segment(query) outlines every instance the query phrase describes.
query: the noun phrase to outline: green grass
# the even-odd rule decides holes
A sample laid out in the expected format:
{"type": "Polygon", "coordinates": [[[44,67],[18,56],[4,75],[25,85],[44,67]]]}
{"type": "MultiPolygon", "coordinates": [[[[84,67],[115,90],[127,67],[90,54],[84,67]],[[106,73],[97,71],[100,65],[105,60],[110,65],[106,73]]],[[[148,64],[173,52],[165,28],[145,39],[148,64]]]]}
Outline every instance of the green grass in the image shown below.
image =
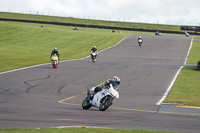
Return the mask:
{"type": "Polygon", "coordinates": [[[192,48],[189,55],[188,59],[187,64],[197,64],[197,60],[198,62],[200,59],[200,42],[193,42],[192,48]]]}
{"type": "Polygon", "coordinates": [[[6,18],[19,19],[32,20],[45,21],[58,22],[62,22],[73,23],[80,24],[97,25],[110,26],[119,27],[136,28],[150,29],[169,30],[176,31],[180,31],[180,26],[171,25],[157,24],[138,23],[128,22],[124,22],[108,21],[92,20],[84,19],[80,19],[68,17],[55,17],[51,16],[35,15],[22,14],[16,13],[12,13],[0,12],[0,18],[6,18]]]}
{"type": "Polygon", "coordinates": [[[197,67],[195,66],[185,66],[181,71],[173,87],[166,100],[165,99],[165,103],[177,103],[186,105],[191,106],[196,106],[200,107],[200,78],[199,74],[200,75],[199,71],[197,71],[197,67]]]}
{"type": "MultiPolygon", "coordinates": [[[[197,66],[184,66],[177,78],[175,83],[172,88],[172,89],[167,98],[164,102],[167,103],[178,103],[190,106],[196,106],[200,107],[200,75],[199,77],[200,73],[198,70],[197,72],[197,66]]],[[[190,52],[187,63],[192,64],[197,64],[197,61],[200,60],[199,54],[200,48],[200,42],[195,42],[194,41],[193,46],[190,52]]]]}
{"type": "Polygon", "coordinates": [[[10,129],[0,129],[0,133],[169,133],[171,132],[157,131],[150,130],[134,129],[117,129],[101,128],[89,128],[81,127],[79,128],[73,127],[71,128],[59,128],[61,129],[55,128],[49,128],[33,129],[14,129],[16,128],[10,129]]]}

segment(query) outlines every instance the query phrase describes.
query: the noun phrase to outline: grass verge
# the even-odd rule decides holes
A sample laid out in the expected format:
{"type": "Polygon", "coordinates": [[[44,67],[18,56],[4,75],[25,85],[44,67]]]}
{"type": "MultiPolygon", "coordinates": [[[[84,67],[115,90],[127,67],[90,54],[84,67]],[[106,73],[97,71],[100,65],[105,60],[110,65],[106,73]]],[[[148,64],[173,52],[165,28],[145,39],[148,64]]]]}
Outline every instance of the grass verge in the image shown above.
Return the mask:
{"type": "MultiPolygon", "coordinates": [[[[186,105],[191,106],[196,106],[200,107],[200,75],[199,77],[200,73],[198,70],[197,72],[197,66],[184,66],[177,78],[167,98],[164,102],[167,103],[177,103],[186,105]]],[[[197,61],[200,60],[199,56],[200,46],[200,42],[194,42],[188,58],[188,62],[187,63],[193,64],[197,64],[197,61]]]]}
{"type": "Polygon", "coordinates": [[[78,128],[74,127],[68,128],[48,128],[44,127],[46,128],[34,129],[14,129],[16,128],[10,129],[0,129],[0,133],[169,133],[171,132],[157,131],[150,130],[134,129],[117,129],[101,128],[88,128],[82,127],[78,128]]]}
{"type": "Polygon", "coordinates": [[[177,103],[186,105],[191,106],[196,106],[200,107],[200,102],[199,104],[200,98],[200,78],[199,73],[196,66],[185,66],[181,71],[177,79],[176,80],[175,84],[173,85],[172,89],[167,98],[165,101],[165,103],[177,103]]]}
{"type": "Polygon", "coordinates": [[[200,60],[200,42],[193,42],[192,48],[189,55],[188,59],[187,64],[197,64],[197,61],[200,60]]]}

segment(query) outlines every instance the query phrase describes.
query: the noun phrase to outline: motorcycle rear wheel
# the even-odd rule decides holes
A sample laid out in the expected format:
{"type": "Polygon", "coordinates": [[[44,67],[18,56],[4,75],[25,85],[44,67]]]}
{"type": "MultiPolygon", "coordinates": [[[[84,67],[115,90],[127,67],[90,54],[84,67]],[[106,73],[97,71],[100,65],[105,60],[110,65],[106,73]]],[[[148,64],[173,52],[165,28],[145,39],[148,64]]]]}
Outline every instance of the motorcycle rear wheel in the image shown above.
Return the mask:
{"type": "Polygon", "coordinates": [[[91,100],[88,100],[88,96],[87,99],[86,97],[82,104],[82,107],[83,109],[87,109],[91,108],[92,105],[88,102],[91,100]]]}

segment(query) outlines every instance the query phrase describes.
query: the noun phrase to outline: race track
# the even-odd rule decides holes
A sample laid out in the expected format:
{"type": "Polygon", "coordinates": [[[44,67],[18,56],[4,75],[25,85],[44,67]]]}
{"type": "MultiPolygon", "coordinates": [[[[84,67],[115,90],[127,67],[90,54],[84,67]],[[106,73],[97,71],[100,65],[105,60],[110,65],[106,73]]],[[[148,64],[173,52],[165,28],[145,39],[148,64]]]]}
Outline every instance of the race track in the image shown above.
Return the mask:
{"type": "Polygon", "coordinates": [[[172,81],[179,68],[184,64],[187,53],[190,46],[191,38],[172,36],[143,36],[144,42],[142,47],[138,47],[137,40],[137,36],[130,36],[117,45],[100,53],[96,63],[92,63],[89,57],[84,59],[61,62],[56,70],[49,64],[35,67],[18,71],[0,74],[0,128],[36,128],[40,127],[79,126],[91,126],[98,127],[121,128],[148,129],[167,131],[200,132],[200,115],[183,114],[173,113],[163,113],[158,111],[160,106],[155,104],[160,100],[172,81]],[[120,91],[120,99],[115,101],[112,106],[108,110],[101,112],[96,108],[92,107],[90,110],[83,110],[81,104],[86,96],[85,91],[90,88],[99,84],[108,79],[113,77],[115,74],[121,78],[120,91]]]}

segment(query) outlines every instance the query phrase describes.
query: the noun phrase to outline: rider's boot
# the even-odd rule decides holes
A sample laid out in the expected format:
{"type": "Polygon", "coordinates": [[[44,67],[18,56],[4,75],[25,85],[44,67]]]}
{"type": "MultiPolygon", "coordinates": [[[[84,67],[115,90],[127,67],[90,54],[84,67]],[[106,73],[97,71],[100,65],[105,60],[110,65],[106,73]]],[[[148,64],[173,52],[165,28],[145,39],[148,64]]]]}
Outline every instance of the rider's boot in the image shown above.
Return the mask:
{"type": "Polygon", "coordinates": [[[94,95],[94,93],[91,93],[89,89],[87,89],[87,96],[91,101],[93,99],[94,95]]]}
{"type": "Polygon", "coordinates": [[[90,95],[90,91],[91,90],[87,89],[87,97],[91,96],[90,95]]]}

